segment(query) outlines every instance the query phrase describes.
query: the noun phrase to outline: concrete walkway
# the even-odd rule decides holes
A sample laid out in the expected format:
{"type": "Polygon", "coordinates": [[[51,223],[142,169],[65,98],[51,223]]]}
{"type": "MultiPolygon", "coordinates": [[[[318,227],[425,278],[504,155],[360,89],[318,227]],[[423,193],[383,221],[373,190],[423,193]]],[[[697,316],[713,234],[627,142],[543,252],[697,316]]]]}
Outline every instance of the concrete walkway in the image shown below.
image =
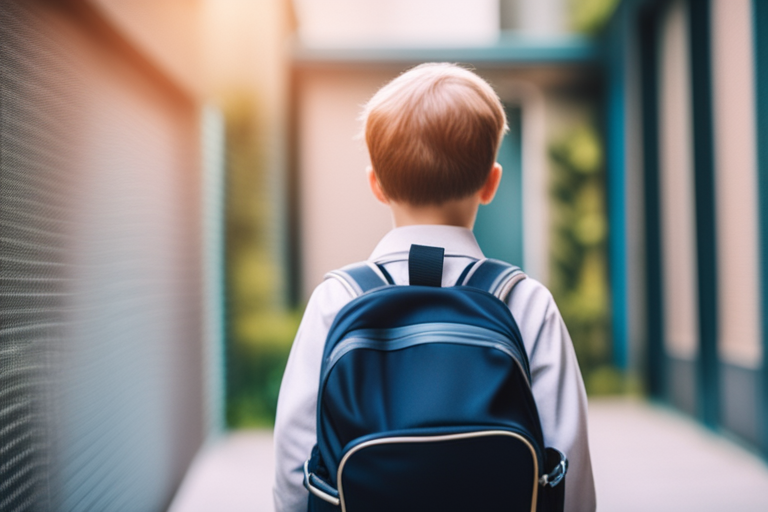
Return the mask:
{"type": "Polygon", "coordinates": [[[272,483],[274,462],[271,431],[237,431],[202,449],[191,466],[168,512],[273,512],[272,495],[272,483]]]}
{"type": "Polygon", "coordinates": [[[590,404],[590,445],[597,491],[598,510],[605,512],[676,512],[680,511],[713,512],[768,512],[768,466],[757,456],[722,436],[709,431],[678,412],[638,401],[616,400],[592,400],[590,404]]]}
{"type": "MultiPolygon", "coordinates": [[[[598,510],[602,512],[724,512],[768,512],[768,467],[758,457],[723,437],[712,433],[676,412],[639,401],[624,399],[601,399],[590,401],[590,442],[597,490],[598,510]]],[[[266,431],[233,433],[203,450],[193,464],[171,507],[170,512],[272,512],[271,487],[273,461],[271,433],[266,431]]]]}

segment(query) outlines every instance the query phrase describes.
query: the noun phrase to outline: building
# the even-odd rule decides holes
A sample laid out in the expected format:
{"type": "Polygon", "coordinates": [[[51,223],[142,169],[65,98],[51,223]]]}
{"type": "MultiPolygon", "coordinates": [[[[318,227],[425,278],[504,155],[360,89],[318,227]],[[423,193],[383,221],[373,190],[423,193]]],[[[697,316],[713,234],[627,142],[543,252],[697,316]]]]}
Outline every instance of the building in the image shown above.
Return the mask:
{"type": "Polygon", "coordinates": [[[621,2],[605,34],[609,165],[610,256],[613,299],[614,356],[618,366],[642,372],[651,395],[695,416],[709,427],[731,433],[765,453],[768,449],[768,376],[766,372],[766,297],[768,293],[766,190],[768,155],[764,142],[768,136],[768,4],[758,0],[657,1],[627,0],[621,2]]]}

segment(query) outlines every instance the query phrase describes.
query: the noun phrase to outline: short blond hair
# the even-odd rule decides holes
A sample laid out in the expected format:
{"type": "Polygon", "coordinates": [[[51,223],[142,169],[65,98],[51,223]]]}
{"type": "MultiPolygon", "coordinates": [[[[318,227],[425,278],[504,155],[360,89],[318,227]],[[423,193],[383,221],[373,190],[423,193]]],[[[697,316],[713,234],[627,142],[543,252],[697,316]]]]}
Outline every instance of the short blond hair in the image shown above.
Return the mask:
{"type": "Polygon", "coordinates": [[[498,96],[490,85],[472,71],[454,64],[440,63],[427,63],[412,68],[382,87],[367,103],[362,114],[364,135],[372,166],[383,192],[391,200],[417,205],[432,205],[466,197],[476,192],[483,186],[494,163],[500,142],[507,129],[505,112],[498,96]]]}

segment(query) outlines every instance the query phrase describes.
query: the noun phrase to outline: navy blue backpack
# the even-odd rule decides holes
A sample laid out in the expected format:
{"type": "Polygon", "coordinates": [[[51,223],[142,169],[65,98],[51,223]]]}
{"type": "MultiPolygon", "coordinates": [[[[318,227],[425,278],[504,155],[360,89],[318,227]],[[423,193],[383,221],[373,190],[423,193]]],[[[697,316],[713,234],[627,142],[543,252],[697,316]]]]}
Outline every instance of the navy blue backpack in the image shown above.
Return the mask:
{"type": "Polygon", "coordinates": [[[382,266],[362,262],[330,273],[357,296],[338,313],[328,335],[322,362],[317,411],[317,443],[304,467],[304,484],[310,492],[309,510],[354,512],[507,511],[562,511],[567,460],[557,449],[545,448],[537,408],[531,392],[529,363],[518,328],[504,300],[517,282],[526,276],[518,268],[496,260],[481,260],[466,267],[456,286],[441,288],[444,250],[440,248],[412,245],[409,257],[409,286],[396,286],[382,266]]]}

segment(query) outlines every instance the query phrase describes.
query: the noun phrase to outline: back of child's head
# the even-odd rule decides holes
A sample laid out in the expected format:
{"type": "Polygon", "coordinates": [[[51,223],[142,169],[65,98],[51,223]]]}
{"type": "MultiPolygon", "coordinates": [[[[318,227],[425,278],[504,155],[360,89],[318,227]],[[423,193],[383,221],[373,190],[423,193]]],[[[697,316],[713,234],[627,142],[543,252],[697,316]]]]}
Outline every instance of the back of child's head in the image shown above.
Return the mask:
{"type": "Polygon", "coordinates": [[[453,64],[432,63],[417,66],[404,73],[380,89],[366,105],[363,114],[364,134],[374,172],[385,195],[391,200],[416,205],[434,205],[470,196],[483,186],[494,163],[501,139],[507,128],[504,109],[497,95],[488,83],[471,71],[453,64]]]}

